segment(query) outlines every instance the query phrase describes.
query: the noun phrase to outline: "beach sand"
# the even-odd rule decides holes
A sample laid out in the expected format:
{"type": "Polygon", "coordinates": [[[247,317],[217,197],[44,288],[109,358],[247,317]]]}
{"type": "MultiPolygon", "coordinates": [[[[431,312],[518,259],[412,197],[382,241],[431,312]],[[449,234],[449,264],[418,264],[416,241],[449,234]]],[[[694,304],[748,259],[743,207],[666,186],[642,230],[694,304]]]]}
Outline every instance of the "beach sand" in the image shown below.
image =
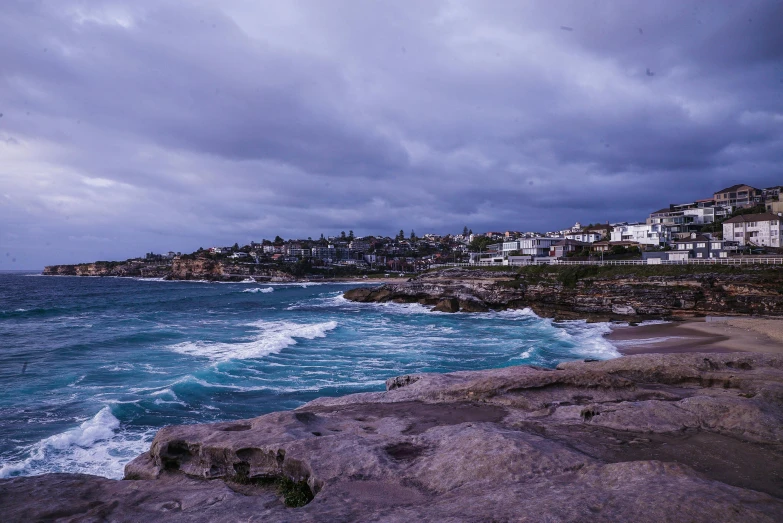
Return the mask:
{"type": "Polygon", "coordinates": [[[734,317],[703,319],[702,318],[676,322],[628,327],[615,327],[607,337],[617,348],[623,354],[703,352],[761,352],[783,354],[783,319],[734,317]]]}

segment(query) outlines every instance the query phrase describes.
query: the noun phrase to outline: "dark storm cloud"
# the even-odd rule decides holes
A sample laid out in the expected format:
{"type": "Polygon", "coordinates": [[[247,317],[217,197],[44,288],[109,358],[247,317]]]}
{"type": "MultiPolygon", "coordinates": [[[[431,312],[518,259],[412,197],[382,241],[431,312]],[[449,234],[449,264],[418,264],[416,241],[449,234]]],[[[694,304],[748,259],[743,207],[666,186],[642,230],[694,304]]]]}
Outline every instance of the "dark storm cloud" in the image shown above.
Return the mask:
{"type": "Polygon", "coordinates": [[[0,258],[0,268],[136,255],[151,250],[184,250],[280,235],[306,237],[352,229],[358,233],[454,232],[466,224],[475,229],[560,229],[574,221],[636,220],[669,203],[704,197],[723,186],[741,182],[764,186],[782,183],[783,119],[783,3],[778,1],[736,2],[371,2],[134,1],[118,2],[8,0],[0,16],[0,234],[0,250],[18,253],[16,266],[0,258]]]}

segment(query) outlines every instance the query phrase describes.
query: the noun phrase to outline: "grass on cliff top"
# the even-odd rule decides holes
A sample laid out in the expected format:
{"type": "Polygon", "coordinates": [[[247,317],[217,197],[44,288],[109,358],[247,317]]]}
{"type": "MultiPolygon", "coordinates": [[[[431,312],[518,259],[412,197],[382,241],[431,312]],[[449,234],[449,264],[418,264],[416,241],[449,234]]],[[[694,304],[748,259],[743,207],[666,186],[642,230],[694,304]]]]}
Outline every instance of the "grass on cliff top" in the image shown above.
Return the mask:
{"type": "Polygon", "coordinates": [[[763,281],[783,281],[783,267],[777,266],[749,265],[741,266],[719,265],[664,265],[592,266],[588,265],[576,266],[558,266],[540,265],[519,268],[517,277],[532,282],[539,281],[543,279],[554,278],[568,287],[574,287],[577,281],[585,279],[607,279],[627,277],[679,277],[712,274],[739,275],[750,274],[763,281]]]}
{"type": "Polygon", "coordinates": [[[775,274],[783,276],[783,266],[747,265],[738,266],[732,265],[617,265],[595,266],[590,265],[572,266],[539,265],[522,267],[518,270],[520,276],[532,275],[558,274],[572,272],[578,272],[595,277],[610,276],[683,276],[702,274],[775,274]]]}

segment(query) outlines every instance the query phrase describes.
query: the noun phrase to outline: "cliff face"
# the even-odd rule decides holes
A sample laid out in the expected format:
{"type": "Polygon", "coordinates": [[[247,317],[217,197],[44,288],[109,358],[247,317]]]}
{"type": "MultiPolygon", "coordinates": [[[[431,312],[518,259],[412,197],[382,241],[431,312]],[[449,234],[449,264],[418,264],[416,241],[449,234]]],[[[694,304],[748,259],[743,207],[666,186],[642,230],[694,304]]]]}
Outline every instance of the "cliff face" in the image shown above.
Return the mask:
{"type": "Polygon", "coordinates": [[[224,276],[224,269],[221,263],[211,259],[199,258],[194,260],[184,259],[173,260],[168,278],[176,280],[194,280],[192,279],[221,280],[224,276]]]}
{"type": "Polygon", "coordinates": [[[95,262],[93,263],[71,265],[57,265],[44,267],[43,275],[50,275],[87,276],[106,276],[139,277],[149,273],[165,275],[167,272],[164,267],[160,267],[156,265],[149,265],[142,262],[129,262],[125,263],[109,262],[95,262]]]}
{"type": "Polygon", "coordinates": [[[63,474],[0,480],[0,502],[6,522],[50,519],[184,521],[246,520],[261,521],[695,521],[783,521],[783,422],[783,358],[764,354],[633,355],[605,362],[570,362],[551,369],[520,367],[439,375],[421,374],[388,379],[387,391],[318,399],[294,411],[274,413],[248,420],[213,424],[166,427],[157,433],[150,450],[126,466],[126,482],[88,476],[63,474]]]}
{"type": "Polygon", "coordinates": [[[240,281],[249,278],[259,281],[294,281],[291,275],[274,269],[260,268],[250,264],[231,264],[208,258],[198,258],[194,259],[175,259],[169,264],[138,262],[98,262],[86,264],[46,266],[43,275],[94,276],[110,276],[164,278],[175,280],[240,281]]]}
{"type": "Polygon", "coordinates": [[[529,307],[544,317],[614,317],[643,316],[663,317],[711,314],[746,314],[783,315],[783,268],[745,268],[705,272],[658,275],[612,274],[602,274],[595,269],[582,271],[570,268],[558,271],[498,272],[452,269],[425,274],[406,283],[385,285],[372,289],[355,289],[345,293],[347,299],[362,302],[416,302],[433,306],[436,310],[448,312],[529,307]]]}

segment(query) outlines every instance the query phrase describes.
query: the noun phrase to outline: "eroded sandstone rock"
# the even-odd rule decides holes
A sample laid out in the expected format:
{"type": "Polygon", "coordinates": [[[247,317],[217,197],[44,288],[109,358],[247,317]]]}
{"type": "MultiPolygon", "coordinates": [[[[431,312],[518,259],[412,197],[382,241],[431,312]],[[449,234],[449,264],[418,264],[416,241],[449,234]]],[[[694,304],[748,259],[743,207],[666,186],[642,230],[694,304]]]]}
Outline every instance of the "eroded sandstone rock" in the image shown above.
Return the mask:
{"type": "Polygon", "coordinates": [[[639,355],[602,362],[569,362],[552,369],[513,367],[483,371],[409,375],[387,380],[387,391],[318,399],[294,410],[236,422],[167,427],[159,431],[150,449],[126,467],[126,482],[76,475],[52,475],[0,481],[0,504],[8,521],[38,519],[208,521],[225,517],[232,520],[297,521],[780,521],[783,517],[783,357],[773,355],[732,353],[726,354],[639,355]],[[305,482],[315,499],[302,508],[287,508],[265,479],[276,477],[305,482]]]}

